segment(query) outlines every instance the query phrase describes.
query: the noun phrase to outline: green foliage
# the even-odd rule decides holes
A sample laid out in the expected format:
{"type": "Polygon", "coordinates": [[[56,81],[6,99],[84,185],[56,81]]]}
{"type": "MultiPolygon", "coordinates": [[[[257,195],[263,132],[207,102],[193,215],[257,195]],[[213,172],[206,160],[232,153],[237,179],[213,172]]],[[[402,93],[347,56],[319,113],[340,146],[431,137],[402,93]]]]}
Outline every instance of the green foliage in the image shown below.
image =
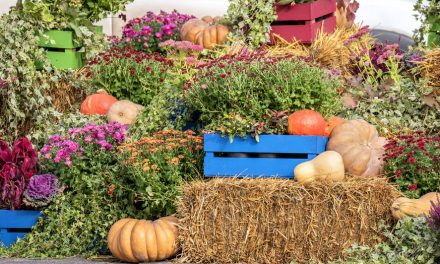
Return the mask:
{"type": "Polygon", "coordinates": [[[387,240],[372,248],[365,246],[354,245],[351,249],[346,252],[347,256],[346,260],[342,260],[335,262],[331,262],[334,264],[338,263],[353,264],[357,263],[368,264],[435,264],[440,262],[440,236],[432,230],[426,222],[426,218],[406,218],[399,221],[393,231],[385,230],[384,234],[387,240]]]}
{"type": "MultiPolygon", "coordinates": [[[[354,82],[350,90],[357,102],[357,106],[353,109],[345,109],[344,112],[346,117],[350,119],[364,119],[370,123],[377,126],[381,134],[395,134],[401,131],[422,130],[434,134],[440,132],[440,113],[435,106],[431,106],[423,101],[423,94],[421,93],[423,84],[417,84],[411,80],[403,78],[400,82],[396,83],[392,81],[385,81],[379,85],[371,85],[354,82]]],[[[440,96],[436,98],[440,103],[440,96]]]]}
{"type": "Polygon", "coordinates": [[[416,17],[421,23],[421,27],[415,32],[415,38],[419,43],[423,43],[426,35],[431,32],[435,32],[440,35],[440,20],[440,1],[436,0],[425,1],[423,0],[417,0],[414,6],[414,10],[417,12],[416,17]],[[437,23],[437,28],[435,29],[432,27],[437,23]]]}
{"type": "Polygon", "coordinates": [[[105,53],[100,53],[95,59],[90,62],[91,68],[93,75],[90,81],[92,86],[98,89],[104,89],[112,95],[119,99],[126,99],[145,106],[148,106],[154,97],[162,91],[164,84],[172,75],[170,68],[173,65],[171,61],[157,55],[150,55],[144,52],[132,50],[130,47],[125,48],[115,48],[105,53]]]}
{"type": "Polygon", "coordinates": [[[341,106],[336,89],[339,81],[332,79],[318,67],[313,67],[302,61],[290,58],[284,58],[280,59],[263,57],[258,55],[239,55],[235,56],[226,56],[220,59],[216,60],[201,68],[196,77],[185,85],[186,91],[184,103],[192,110],[200,111],[200,118],[206,130],[217,131],[231,136],[252,133],[258,134],[265,133],[286,134],[286,126],[279,126],[277,122],[273,122],[273,117],[278,115],[277,112],[284,111],[292,112],[304,109],[313,109],[328,117],[339,112],[341,106]]]}
{"type": "Polygon", "coordinates": [[[440,191],[440,164],[439,160],[440,154],[440,139],[439,135],[433,136],[427,136],[419,132],[407,135],[400,135],[395,138],[390,139],[386,147],[384,158],[385,162],[385,174],[390,178],[397,183],[403,193],[408,197],[413,198],[417,198],[427,193],[440,191]]]}
{"type": "Polygon", "coordinates": [[[277,17],[273,7],[275,3],[275,0],[259,0],[255,1],[251,0],[230,0],[229,5],[225,19],[232,25],[233,29],[232,37],[244,40],[252,46],[257,47],[269,41],[269,37],[270,25],[277,17]]]}
{"type": "Polygon", "coordinates": [[[181,184],[190,180],[203,178],[202,172],[203,156],[203,140],[201,136],[195,136],[193,131],[180,132],[173,130],[164,130],[145,137],[140,140],[123,145],[121,149],[122,154],[121,157],[127,171],[126,173],[121,173],[118,178],[119,184],[115,186],[114,196],[120,196],[127,192],[132,193],[132,202],[150,218],[154,218],[175,213],[175,203],[176,199],[180,194],[179,188],[181,184]]]}
{"type": "Polygon", "coordinates": [[[12,11],[11,13],[2,15],[0,19],[0,30],[2,33],[0,36],[0,79],[5,82],[1,90],[0,103],[0,137],[11,141],[15,138],[31,134],[36,126],[48,126],[55,113],[50,101],[50,97],[45,96],[45,91],[49,88],[47,72],[51,70],[48,66],[42,71],[36,71],[35,61],[39,61],[48,65],[42,50],[38,49],[38,40],[37,36],[44,30],[45,25],[38,21],[22,16],[18,11],[12,11]]]}

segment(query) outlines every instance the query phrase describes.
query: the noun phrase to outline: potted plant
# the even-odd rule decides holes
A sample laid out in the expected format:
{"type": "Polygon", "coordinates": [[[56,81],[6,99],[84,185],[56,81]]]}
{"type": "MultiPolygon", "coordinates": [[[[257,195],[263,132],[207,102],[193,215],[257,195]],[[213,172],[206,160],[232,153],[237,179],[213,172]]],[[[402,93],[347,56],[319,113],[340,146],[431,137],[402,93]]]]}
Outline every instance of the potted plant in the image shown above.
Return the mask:
{"type": "MultiPolygon", "coordinates": [[[[78,68],[83,66],[83,60],[82,47],[84,46],[83,39],[94,34],[99,34],[100,30],[93,25],[93,23],[103,18],[110,13],[114,13],[125,8],[125,4],[134,0],[112,0],[102,1],[80,0],[70,1],[36,0],[26,0],[23,5],[23,9],[24,15],[30,15],[45,23],[50,30],[46,31],[40,38],[39,46],[45,49],[47,55],[55,67],[59,69],[78,68]]],[[[16,5],[21,5],[20,0],[16,5]]]]}
{"type": "Polygon", "coordinates": [[[15,242],[18,238],[23,238],[36,222],[41,215],[40,209],[45,206],[57,195],[59,191],[57,178],[53,175],[48,174],[42,175],[36,175],[38,156],[31,143],[25,138],[21,138],[14,143],[11,148],[7,142],[0,140],[0,242],[0,246],[8,246],[15,242]]]}

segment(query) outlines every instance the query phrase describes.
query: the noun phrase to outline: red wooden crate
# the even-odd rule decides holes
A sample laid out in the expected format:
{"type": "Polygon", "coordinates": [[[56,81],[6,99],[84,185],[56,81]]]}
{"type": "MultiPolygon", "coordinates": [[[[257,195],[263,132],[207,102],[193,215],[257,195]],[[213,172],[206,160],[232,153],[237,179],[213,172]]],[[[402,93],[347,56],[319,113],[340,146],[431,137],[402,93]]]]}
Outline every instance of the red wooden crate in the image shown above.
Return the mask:
{"type": "Polygon", "coordinates": [[[288,41],[296,40],[305,43],[312,43],[317,34],[321,29],[326,33],[332,33],[336,27],[336,18],[334,14],[336,10],[336,0],[318,0],[310,3],[290,5],[276,6],[278,17],[271,25],[272,29],[270,33],[271,41],[273,44],[276,40],[275,35],[277,35],[288,41]]]}

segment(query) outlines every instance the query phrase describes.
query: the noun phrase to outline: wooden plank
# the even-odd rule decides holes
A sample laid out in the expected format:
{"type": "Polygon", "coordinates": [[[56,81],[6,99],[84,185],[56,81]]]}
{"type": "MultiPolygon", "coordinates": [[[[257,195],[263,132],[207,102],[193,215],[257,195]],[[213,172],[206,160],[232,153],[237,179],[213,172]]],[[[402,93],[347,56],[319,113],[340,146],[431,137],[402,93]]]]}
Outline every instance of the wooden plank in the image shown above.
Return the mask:
{"type": "Polygon", "coordinates": [[[327,137],[313,136],[301,136],[279,135],[260,135],[258,143],[255,138],[248,135],[247,138],[235,137],[231,144],[228,137],[223,137],[218,134],[204,134],[204,146],[205,152],[224,152],[247,153],[279,153],[302,154],[319,154],[325,150],[328,139],[327,137]]]}

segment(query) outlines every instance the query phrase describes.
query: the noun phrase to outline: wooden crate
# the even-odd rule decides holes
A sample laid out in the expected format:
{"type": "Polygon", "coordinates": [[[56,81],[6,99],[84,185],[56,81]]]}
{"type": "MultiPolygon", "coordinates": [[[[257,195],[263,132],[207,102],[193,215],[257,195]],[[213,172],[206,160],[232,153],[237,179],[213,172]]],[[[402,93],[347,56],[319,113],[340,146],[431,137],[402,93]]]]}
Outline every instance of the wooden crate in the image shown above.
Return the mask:
{"type": "Polygon", "coordinates": [[[312,159],[321,153],[325,151],[328,137],[311,136],[271,135],[260,135],[258,143],[255,138],[248,136],[246,138],[234,137],[232,144],[229,139],[217,134],[204,134],[204,148],[205,152],[204,165],[204,175],[207,177],[267,177],[290,178],[294,177],[294,169],[298,164],[312,159]]]}
{"type": "Polygon", "coordinates": [[[271,25],[272,28],[270,33],[271,41],[272,43],[276,41],[275,35],[277,35],[288,41],[299,41],[303,43],[311,43],[316,37],[317,33],[321,30],[327,33],[332,33],[336,27],[336,19],[335,15],[336,7],[336,0],[318,0],[309,3],[290,5],[277,5],[276,10],[278,17],[271,25]]]}
{"type": "Polygon", "coordinates": [[[19,238],[23,239],[35,224],[40,216],[42,215],[40,211],[13,210],[12,210],[0,210],[0,245],[3,245],[7,247],[16,242],[17,239],[19,238]]]}

